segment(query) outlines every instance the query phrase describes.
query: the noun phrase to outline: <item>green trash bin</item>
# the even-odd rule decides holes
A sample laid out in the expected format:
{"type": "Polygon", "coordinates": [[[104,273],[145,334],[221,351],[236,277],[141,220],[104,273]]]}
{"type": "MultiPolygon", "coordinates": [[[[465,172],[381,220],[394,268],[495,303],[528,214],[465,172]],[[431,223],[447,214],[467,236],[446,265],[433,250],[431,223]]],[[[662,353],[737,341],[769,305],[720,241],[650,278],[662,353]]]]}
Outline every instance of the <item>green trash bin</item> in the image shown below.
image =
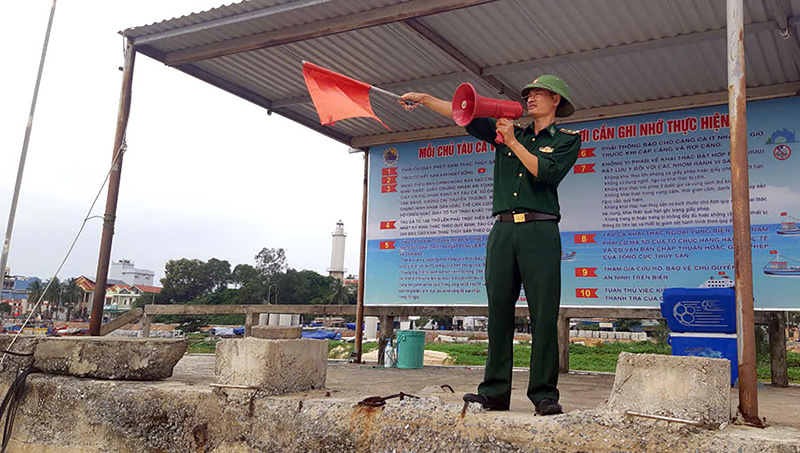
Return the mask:
{"type": "Polygon", "coordinates": [[[425,331],[420,331],[402,330],[397,332],[397,340],[396,345],[397,357],[396,368],[419,369],[423,368],[424,357],[425,331]]]}

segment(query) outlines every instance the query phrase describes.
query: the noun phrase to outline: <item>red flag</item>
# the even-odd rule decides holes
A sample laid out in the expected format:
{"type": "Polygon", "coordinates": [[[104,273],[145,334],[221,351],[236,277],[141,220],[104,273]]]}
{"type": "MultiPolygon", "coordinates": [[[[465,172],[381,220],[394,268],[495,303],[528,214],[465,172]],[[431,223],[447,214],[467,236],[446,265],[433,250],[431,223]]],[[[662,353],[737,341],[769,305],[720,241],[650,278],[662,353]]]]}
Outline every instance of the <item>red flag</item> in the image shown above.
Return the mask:
{"type": "Polygon", "coordinates": [[[391,249],[395,249],[395,241],[380,241],[379,244],[379,248],[383,250],[391,249]]]}
{"type": "Polygon", "coordinates": [[[779,215],[783,216],[787,216],[787,212],[781,212],[781,214],[779,215]]]}
{"type": "Polygon", "coordinates": [[[396,229],[396,221],[385,221],[380,223],[380,229],[396,229]]]}
{"type": "Polygon", "coordinates": [[[397,176],[384,176],[383,175],[381,184],[397,184],[397,176]]]}
{"type": "Polygon", "coordinates": [[[484,174],[486,171],[486,169],[482,167],[483,168],[479,168],[477,171],[478,174],[484,174]]]}
{"type": "Polygon", "coordinates": [[[382,169],[382,176],[385,176],[398,175],[397,168],[395,167],[385,167],[383,168],[382,169]]]}
{"type": "Polygon", "coordinates": [[[772,254],[778,254],[778,251],[776,250],[770,250],[769,253],[772,254]]]}
{"type": "Polygon", "coordinates": [[[357,117],[372,117],[389,129],[374,113],[370,104],[369,93],[371,86],[365,83],[342,75],[308,62],[303,62],[303,74],[308,90],[318,114],[322,125],[332,125],[339,120],[357,117]]]}

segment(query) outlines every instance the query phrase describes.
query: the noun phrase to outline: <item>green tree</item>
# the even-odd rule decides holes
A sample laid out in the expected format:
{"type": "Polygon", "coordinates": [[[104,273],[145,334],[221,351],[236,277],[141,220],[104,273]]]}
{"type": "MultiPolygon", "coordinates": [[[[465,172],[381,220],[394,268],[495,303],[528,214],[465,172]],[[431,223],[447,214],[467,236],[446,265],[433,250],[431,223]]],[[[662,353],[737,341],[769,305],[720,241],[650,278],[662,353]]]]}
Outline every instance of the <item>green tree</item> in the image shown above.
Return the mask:
{"type": "Polygon", "coordinates": [[[48,316],[52,316],[53,309],[60,306],[61,300],[61,294],[62,286],[60,280],[56,277],[52,277],[45,285],[46,290],[44,297],[49,303],[48,316]]]}
{"type": "Polygon", "coordinates": [[[204,270],[211,285],[212,285],[212,289],[227,288],[227,286],[231,281],[231,266],[229,262],[225,260],[220,260],[216,258],[211,258],[204,265],[204,270]]]}
{"type": "Polygon", "coordinates": [[[287,271],[286,257],[285,250],[282,248],[274,249],[265,247],[254,257],[256,265],[256,267],[261,273],[271,283],[273,283],[272,278],[287,271]]]}
{"type": "Polygon", "coordinates": [[[67,310],[67,320],[71,319],[74,308],[77,303],[81,301],[83,294],[83,292],[77,282],[77,278],[70,278],[62,283],[62,287],[61,296],[63,304],[67,310]]]}
{"type": "Polygon", "coordinates": [[[169,260],[165,266],[165,276],[160,280],[162,285],[162,293],[169,300],[179,303],[191,301],[212,290],[215,285],[208,272],[208,268],[204,262],[198,259],[189,259],[183,258],[176,260],[169,260]]]}
{"type": "Polygon", "coordinates": [[[343,284],[343,282],[337,279],[333,290],[328,297],[326,303],[334,305],[345,305],[349,304],[349,296],[347,286],[343,284]]]}
{"type": "Polygon", "coordinates": [[[7,315],[11,313],[12,309],[11,305],[6,302],[2,302],[1,304],[0,302],[0,311],[3,315],[7,315]]]}
{"type": "Polygon", "coordinates": [[[248,304],[261,303],[265,301],[268,293],[268,285],[266,277],[256,268],[247,264],[239,264],[233,270],[231,274],[231,280],[233,284],[237,286],[237,303],[242,304],[248,304]]]}
{"type": "Polygon", "coordinates": [[[28,296],[28,301],[29,305],[36,304],[42,296],[44,290],[44,286],[40,280],[36,279],[30,283],[27,290],[28,296]]]}

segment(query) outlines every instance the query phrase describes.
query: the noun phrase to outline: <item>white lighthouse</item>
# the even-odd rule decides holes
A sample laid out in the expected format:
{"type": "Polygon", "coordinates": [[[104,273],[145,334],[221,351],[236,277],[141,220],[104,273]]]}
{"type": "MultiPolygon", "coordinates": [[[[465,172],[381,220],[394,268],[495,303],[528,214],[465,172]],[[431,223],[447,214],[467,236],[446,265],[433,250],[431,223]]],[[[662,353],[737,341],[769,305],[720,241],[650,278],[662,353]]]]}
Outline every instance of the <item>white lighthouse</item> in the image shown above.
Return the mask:
{"type": "Polygon", "coordinates": [[[344,258],[346,234],[343,228],[343,223],[341,220],[336,224],[336,228],[332,235],[332,247],[331,264],[328,269],[329,275],[343,281],[346,269],[344,267],[344,258]]]}

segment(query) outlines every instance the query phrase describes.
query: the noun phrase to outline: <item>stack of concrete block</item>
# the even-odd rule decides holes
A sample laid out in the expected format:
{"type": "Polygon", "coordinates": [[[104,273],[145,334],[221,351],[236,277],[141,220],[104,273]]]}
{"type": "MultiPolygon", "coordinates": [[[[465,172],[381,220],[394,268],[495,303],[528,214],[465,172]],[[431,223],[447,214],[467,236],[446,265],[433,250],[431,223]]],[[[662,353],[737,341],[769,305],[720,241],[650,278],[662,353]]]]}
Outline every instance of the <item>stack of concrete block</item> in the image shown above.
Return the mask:
{"type": "Polygon", "coordinates": [[[270,326],[259,325],[253,327],[252,336],[247,338],[222,340],[217,345],[216,350],[215,373],[217,377],[218,392],[228,395],[240,395],[243,390],[259,390],[261,395],[282,394],[324,388],[326,380],[328,346],[326,340],[301,339],[299,327],[270,326]]]}

